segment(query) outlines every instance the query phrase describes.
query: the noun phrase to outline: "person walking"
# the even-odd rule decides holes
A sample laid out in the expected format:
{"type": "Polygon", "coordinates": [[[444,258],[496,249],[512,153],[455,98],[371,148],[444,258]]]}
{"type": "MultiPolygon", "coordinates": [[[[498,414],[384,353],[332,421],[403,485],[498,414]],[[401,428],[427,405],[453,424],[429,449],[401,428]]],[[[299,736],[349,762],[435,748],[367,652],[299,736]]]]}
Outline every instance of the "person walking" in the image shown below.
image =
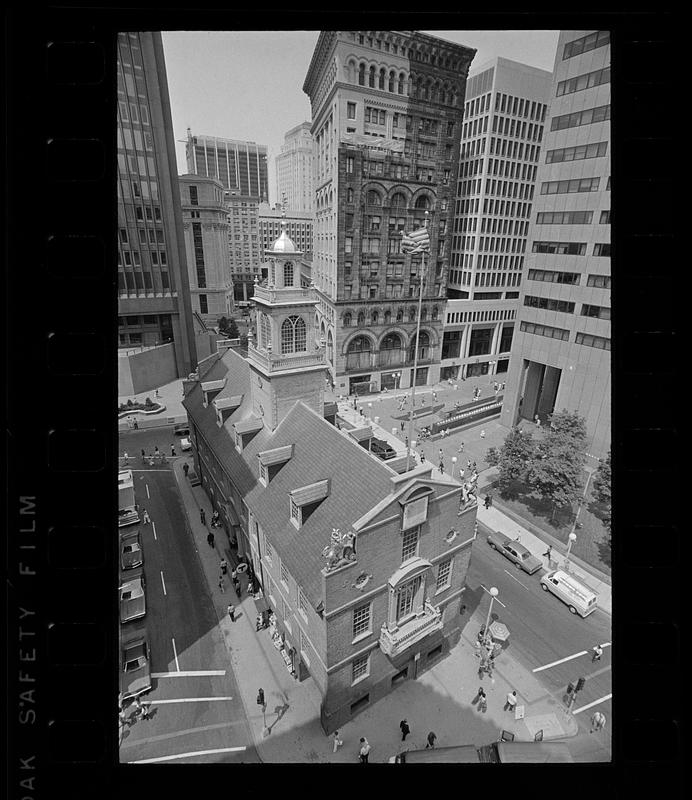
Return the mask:
{"type": "Polygon", "coordinates": [[[484,439],[486,434],[484,429],[482,429],[480,433],[480,438],[483,439],[484,439]]]}
{"type": "Polygon", "coordinates": [[[155,398],[160,398],[160,394],[158,389],[156,389],[155,392],[155,398]]]}
{"type": "Polygon", "coordinates": [[[221,574],[225,576],[227,573],[228,568],[228,564],[227,560],[224,558],[220,561],[220,565],[221,574]]]}
{"type": "Polygon", "coordinates": [[[142,521],[144,525],[150,524],[151,521],[148,513],[146,509],[145,510],[144,508],[143,513],[142,521]]]}
{"type": "Polygon", "coordinates": [[[262,707],[263,713],[266,709],[266,703],[265,696],[263,688],[260,687],[258,690],[258,694],[256,700],[257,704],[262,707]]]}
{"type": "Polygon", "coordinates": [[[206,517],[204,509],[200,507],[200,521],[202,525],[206,525],[206,517]]]}
{"type": "Polygon", "coordinates": [[[435,743],[437,736],[433,731],[430,731],[427,736],[427,740],[426,749],[435,749],[435,743]]]}
{"type": "Polygon", "coordinates": [[[333,740],[333,753],[336,753],[339,747],[343,745],[343,740],[339,736],[339,730],[335,730],[332,736],[333,740]]]}
{"type": "Polygon", "coordinates": [[[484,499],[484,505],[485,509],[489,509],[490,507],[490,497],[491,496],[487,495],[486,496],[484,499]]]}
{"type": "Polygon", "coordinates": [[[442,460],[440,460],[438,467],[441,474],[444,474],[444,461],[442,460]]]}
{"type": "Polygon", "coordinates": [[[209,531],[207,537],[207,541],[210,547],[214,549],[215,543],[215,539],[213,531],[209,531]]]}
{"type": "Polygon", "coordinates": [[[170,445],[171,451],[171,457],[175,457],[176,456],[176,452],[174,444],[172,444],[170,445]]]}
{"type": "Polygon", "coordinates": [[[138,430],[138,423],[137,419],[133,419],[133,426],[132,426],[134,430],[138,430]]]}
{"type": "Polygon", "coordinates": [[[402,734],[402,741],[405,741],[406,737],[410,732],[410,728],[408,724],[406,719],[402,719],[400,723],[400,727],[402,734]]]}
{"type": "Polygon", "coordinates": [[[437,402],[437,395],[436,391],[434,391],[432,392],[433,402],[437,402]]]}
{"type": "Polygon", "coordinates": [[[365,737],[360,737],[360,746],[359,755],[360,763],[369,763],[369,754],[371,747],[369,743],[365,737]]]}
{"type": "Polygon", "coordinates": [[[600,711],[596,711],[591,718],[591,726],[590,733],[602,730],[605,726],[606,722],[606,718],[604,714],[600,711]]]}
{"type": "Polygon", "coordinates": [[[482,686],[478,690],[476,698],[477,698],[478,708],[479,711],[483,711],[487,710],[487,696],[482,686]]]}
{"type": "Polygon", "coordinates": [[[443,450],[440,448],[438,453],[440,462],[441,461],[443,461],[444,455],[443,450]]]}
{"type": "Polygon", "coordinates": [[[127,465],[129,461],[129,457],[127,452],[124,452],[123,456],[124,462],[125,460],[125,465],[127,465]]]}
{"type": "Polygon", "coordinates": [[[234,614],[235,610],[234,606],[230,603],[227,608],[227,611],[230,618],[231,622],[235,622],[235,618],[234,614]]]}
{"type": "Polygon", "coordinates": [[[141,451],[141,455],[142,463],[144,463],[146,459],[146,456],[145,451],[142,447],[141,451]]]}
{"type": "Polygon", "coordinates": [[[225,592],[224,574],[220,574],[218,584],[219,588],[222,593],[226,593],[225,592]]]}
{"type": "Polygon", "coordinates": [[[547,548],[546,552],[543,553],[543,557],[547,557],[549,563],[550,565],[552,554],[552,547],[549,545],[547,548]]]}
{"type": "Polygon", "coordinates": [[[425,456],[423,451],[421,449],[420,454],[421,464],[424,464],[425,462],[425,456]]]}
{"type": "Polygon", "coordinates": [[[405,427],[405,423],[403,419],[400,424],[401,432],[403,433],[405,427]]]}
{"type": "Polygon", "coordinates": [[[534,418],[535,423],[538,428],[540,428],[541,422],[541,421],[538,414],[536,414],[534,418]]]}
{"type": "Polygon", "coordinates": [[[462,441],[458,449],[458,453],[463,453],[464,449],[464,442],[462,441]]]}
{"type": "Polygon", "coordinates": [[[161,456],[158,446],[155,446],[154,451],[154,457],[157,458],[161,456]]]}
{"type": "Polygon", "coordinates": [[[189,464],[187,463],[186,462],[183,466],[183,468],[184,474],[187,479],[188,476],[189,468],[189,464]]]}
{"type": "Polygon", "coordinates": [[[603,650],[602,645],[598,644],[592,648],[592,663],[601,660],[603,650]]]}
{"type": "Polygon", "coordinates": [[[135,697],[136,713],[140,714],[143,720],[149,720],[149,711],[148,704],[143,704],[139,696],[135,697]]]}
{"type": "Polygon", "coordinates": [[[511,712],[513,712],[517,704],[517,695],[516,690],[508,693],[506,698],[506,702],[503,710],[508,710],[511,712]]]}

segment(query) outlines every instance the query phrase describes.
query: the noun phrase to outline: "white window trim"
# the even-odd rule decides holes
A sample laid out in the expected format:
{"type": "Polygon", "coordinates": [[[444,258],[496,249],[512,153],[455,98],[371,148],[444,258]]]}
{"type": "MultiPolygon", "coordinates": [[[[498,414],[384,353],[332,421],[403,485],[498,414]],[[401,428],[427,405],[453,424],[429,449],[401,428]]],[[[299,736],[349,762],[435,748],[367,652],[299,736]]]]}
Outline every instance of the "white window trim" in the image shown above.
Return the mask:
{"type": "Polygon", "coordinates": [[[297,530],[301,528],[302,522],[302,508],[296,504],[292,497],[289,496],[289,517],[291,522],[297,530]],[[293,514],[293,505],[297,510],[297,519],[293,514]]]}
{"type": "MultiPolygon", "coordinates": [[[[440,567],[445,561],[450,560],[450,567],[449,572],[447,576],[446,582],[442,587],[436,588],[435,595],[444,591],[445,591],[451,587],[451,580],[455,561],[454,557],[450,557],[449,559],[445,559],[438,564],[438,575],[440,567]]],[[[437,575],[436,577],[436,585],[437,583],[437,575]]]]}
{"type": "Polygon", "coordinates": [[[370,657],[371,653],[369,652],[364,656],[360,656],[351,662],[351,671],[353,677],[353,672],[355,661],[360,659],[365,658],[367,664],[365,673],[360,676],[354,680],[352,676],[352,686],[364,680],[370,676],[370,657]]]}
{"type": "Polygon", "coordinates": [[[280,567],[280,580],[282,584],[289,593],[290,589],[288,582],[288,580],[284,580],[283,572],[285,571],[289,579],[291,577],[282,561],[280,567]]]}
{"type": "MultiPolygon", "coordinates": [[[[357,643],[372,635],[373,630],[372,627],[373,614],[372,613],[372,604],[370,601],[368,604],[369,613],[368,620],[368,626],[367,630],[361,632],[354,636],[352,640],[352,644],[357,643]]],[[[359,606],[355,606],[353,612],[355,617],[355,612],[358,607],[359,606]]],[[[353,620],[352,622],[352,632],[353,630],[353,620]]]]}
{"type": "Polygon", "coordinates": [[[259,479],[260,483],[266,487],[269,481],[268,474],[268,467],[260,462],[259,465],[259,479]]]}

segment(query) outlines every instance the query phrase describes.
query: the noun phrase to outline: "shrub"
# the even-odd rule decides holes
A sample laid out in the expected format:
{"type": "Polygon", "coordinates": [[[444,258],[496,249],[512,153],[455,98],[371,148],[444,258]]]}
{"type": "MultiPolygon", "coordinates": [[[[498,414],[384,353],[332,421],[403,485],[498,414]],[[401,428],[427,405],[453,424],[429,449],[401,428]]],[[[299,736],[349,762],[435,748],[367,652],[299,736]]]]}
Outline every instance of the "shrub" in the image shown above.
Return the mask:
{"type": "Polygon", "coordinates": [[[132,399],[128,399],[126,405],[129,407],[133,406],[134,404],[132,399]]]}
{"type": "Polygon", "coordinates": [[[145,406],[147,407],[151,407],[153,404],[150,397],[147,397],[145,401],[145,406]]]}

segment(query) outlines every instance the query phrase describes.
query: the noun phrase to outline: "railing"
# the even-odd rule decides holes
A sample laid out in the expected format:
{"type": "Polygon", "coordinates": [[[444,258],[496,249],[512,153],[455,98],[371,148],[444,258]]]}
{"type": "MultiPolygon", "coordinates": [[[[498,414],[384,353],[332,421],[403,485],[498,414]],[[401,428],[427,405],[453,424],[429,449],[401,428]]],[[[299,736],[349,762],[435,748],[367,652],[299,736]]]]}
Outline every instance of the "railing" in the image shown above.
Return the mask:
{"type": "Polygon", "coordinates": [[[281,289],[265,287],[257,285],[254,289],[254,297],[258,299],[262,299],[272,303],[283,302],[302,301],[306,299],[316,299],[316,294],[314,289],[309,288],[305,289],[296,287],[288,287],[281,289]]]}
{"type": "Polygon", "coordinates": [[[248,342],[248,353],[251,357],[268,371],[274,371],[309,366],[317,366],[326,364],[324,351],[318,351],[312,354],[306,353],[300,356],[294,355],[282,355],[268,354],[258,349],[252,344],[248,342]]]}
{"type": "Polygon", "coordinates": [[[380,637],[380,648],[387,656],[395,656],[433,631],[442,628],[442,615],[440,611],[426,600],[423,607],[424,611],[422,615],[406,623],[394,631],[390,631],[384,624],[382,627],[380,637]]]}

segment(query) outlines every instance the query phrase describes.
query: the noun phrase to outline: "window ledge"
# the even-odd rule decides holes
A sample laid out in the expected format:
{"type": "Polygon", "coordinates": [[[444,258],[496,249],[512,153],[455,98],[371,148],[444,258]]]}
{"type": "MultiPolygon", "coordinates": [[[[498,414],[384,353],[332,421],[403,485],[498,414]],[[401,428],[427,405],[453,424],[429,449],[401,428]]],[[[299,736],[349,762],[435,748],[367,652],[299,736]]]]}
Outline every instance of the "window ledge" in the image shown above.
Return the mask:
{"type": "Polygon", "coordinates": [[[434,596],[436,596],[441,593],[448,590],[451,586],[451,583],[449,583],[435,591],[434,596]]]}
{"type": "Polygon", "coordinates": [[[355,680],[353,681],[351,685],[353,686],[361,682],[369,677],[369,672],[366,674],[361,676],[355,680]]]}
{"type": "Polygon", "coordinates": [[[372,629],[360,634],[353,639],[352,641],[352,645],[357,643],[367,638],[372,635],[372,629]]]}

